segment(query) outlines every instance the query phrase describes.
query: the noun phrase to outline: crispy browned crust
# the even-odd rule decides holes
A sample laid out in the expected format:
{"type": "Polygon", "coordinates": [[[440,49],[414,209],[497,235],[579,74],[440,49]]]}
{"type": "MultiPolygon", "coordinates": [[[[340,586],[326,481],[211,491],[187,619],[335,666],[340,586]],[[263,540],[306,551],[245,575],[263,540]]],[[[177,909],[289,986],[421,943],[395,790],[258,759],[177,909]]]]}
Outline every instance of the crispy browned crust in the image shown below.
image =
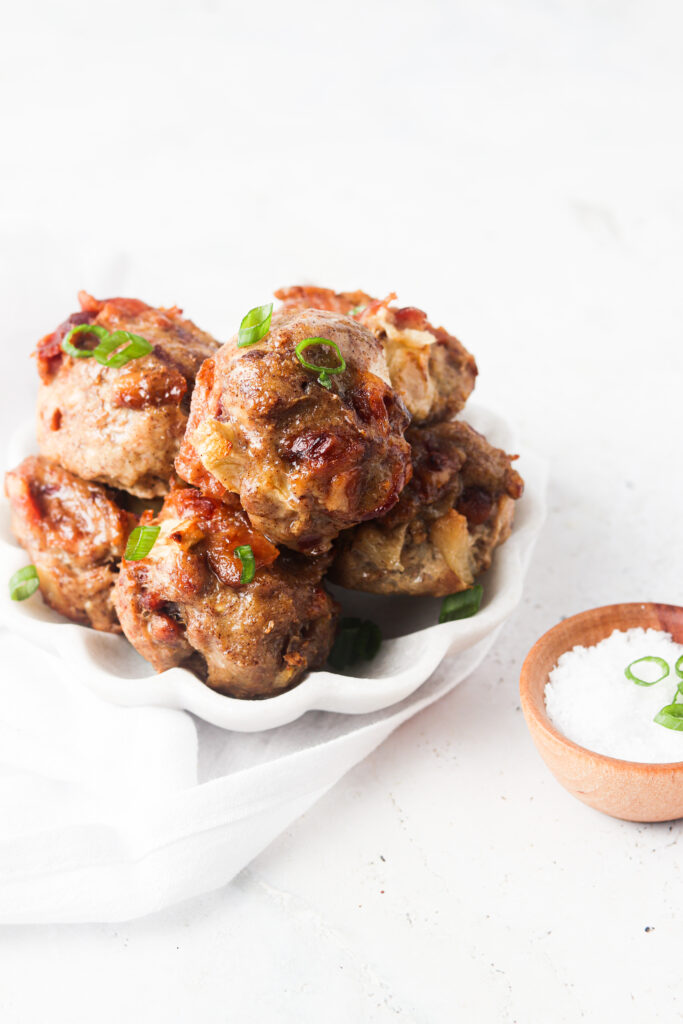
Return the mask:
{"type": "Polygon", "coordinates": [[[148,557],[136,562],[124,561],[116,589],[115,602],[123,629],[131,644],[159,671],[181,664],[199,673],[212,688],[235,697],[256,698],[268,697],[298,683],[306,670],[323,665],[333,642],[337,612],[336,606],[320,582],[329,559],[306,559],[288,552],[281,553],[251,526],[245,513],[190,488],[171,490],[157,519],[147,518],[162,529],[148,557]],[[240,584],[242,564],[234,553],[236,546],[250,544],[255,557],[256,572],[252,582],[240,584]]]}
{"type": "MultiPolygon", "coordinates": [[[[403,434],[409,420],[404,405],[387,382],[386,362],[380,345],[368,330],[347,317],[334,313],[308,309],[277,317],[265,339],[245,349],[230,341],[203,365],[197,379],[188,427],[175,469],[182,478],[219,498],[227,492],[238,495],[253,524],[273,541],[310,555],[325,552],[339,531],[382,514],[394,505],[410,474],[410,450],[403,434]],[[345,372],[332,376],[329,390],[319,384],[316,373],[304,368],[295,355],[296,344],[305,339],[321,337],[336,342],[346,362],[345,372]]],[[[315,348],[305,350],[309,363],[337,357],[315,348]]]]}
{"type": "Polygon", "coordinates": [[[507,538],[511,527],[515,500],[522,495],[523,481],[511,464],[513,457],[490,445],[485,438],[464,422],[458,421],[426,427],[410,427],[406,434],[413,452],[413,476],[396,507],[385,516],[342,534],[335,545],[335,558],[329,578],[346,587],[375,593],[444,596],[471,586],[477,574],[490,566],[493,550],[507,538]]]}
{"type": "Polygon", "coordinates": [[[96,300],[85,293],[80,294],[82,309],[39,343],[35,354],[41,381],[38,399],[37,435],[41,452],[80,477],[123,489],[143,498],[166,494],[175,459],[187,422],[190,395],[200,364],[218,348],[213,338],[182,317],[179,309],[154,309],[135,299],[96,300]],[[60,344],[70,329],[79,323],[94,323],[110,331],[125,330],[146,338],[155,348],[149,355],[132,361],[118,369],[103,367],[94,358],[75,359],[63,352],[60,344]]]}
{"type": "Polygon", "coordinates": [[[29,555],[39,574],[41,593],[46,603],[73,621],[109,632],[121,632],[113,603],[113,589],[128,535],[136,523],[136,516],[118,506],[116,496],[101,486],[83,481],[43,457],[29,457],[5,476],[5,488],[12,508],[12,530],[29,555]]]}
{"type": "Polygon", "coordinates": [[[455,336],[442,327],[435,327],[429,321],[425,312],[415,307],[397,307],[391,303],[396,297],[394,293],[380,301],[361,291],[336,293],[332,290],[313,286],[293,286],[277,290],[274,295],[282,301],[282,310],[289,311],[310,308],[329,310],[354,317],[371,330],[384,347],[391,385],[402,398],[415,424],[427,424],[449,419],[461,411],[474,386],[477,374],[476,360],[455,336]]]}

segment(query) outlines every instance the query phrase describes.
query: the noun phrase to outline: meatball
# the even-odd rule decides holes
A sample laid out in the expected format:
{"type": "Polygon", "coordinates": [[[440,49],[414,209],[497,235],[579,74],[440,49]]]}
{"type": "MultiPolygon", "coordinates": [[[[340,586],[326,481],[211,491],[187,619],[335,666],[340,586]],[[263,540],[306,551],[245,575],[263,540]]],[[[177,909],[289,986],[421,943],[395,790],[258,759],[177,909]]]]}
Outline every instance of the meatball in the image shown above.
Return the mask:
{"type": "MultiPolygon", "coordinates": [[[[242,348],[233,339],[205,362],[197,378],[186,435],[175,467],[181,478],[218,498],[227,493],[236,494],[254,526],[273,541],[309,555],[323,554],[340,531],[384,513],[394,506],[410,474],[410,448],[403,435],[409,419],[402,401],[389,385],[382,347],[367,329],[344,315],[309,309],[279,316],[261,342],[242,348]],[[305,369],[295,352],[297,345],[308,338],[334,341],[347,366],[323,382],[316,370],[305,369]]],[[[302,355],[312,366],[340,366],[338,354],[329,346],[308,346],[302,355]]]]}
{"type": "MultiPolygon", "coordinates": [[[[183,320],[179,309],[154,309],[137,300],[120,298],[99,301],[82,292],[79,297],[82,308],[38,344],[36,355],[41,382],[38,399],[38,439],[41,453],[84,479],[98,481],[145,498],[165,494],[188,417],[190,393],[200,364],[218,348],[216,341],[187,320],[183,320]],[[93,358],[74,358],[62,350],[62,341],[74,326],[93,323],[111,332],[125,331],[142,336],[153,345],[153,352],[117,368],[105,367],[93,358]]],[[[94,348],[98,338],[79,332],[78,346],[94,348]]]]}
{"type": "Polygon", "coordinates": [[[54,609],[74,621],[107,632],[121,632],[113,602],[113,590],[128,535],[136,523],[136,516],[117,505],[116,496],[100,485],[83,481],[43,457],[28,457],[16,468],[6,474],[5,487],[11,506],[13,532],[30,557],[38,572],[43,600],[54,609]]]}
{"type": "Polygon", "coordinates": [[[391,384],[406,404],[414,423],[427,424],[449,419],[461,411],[474,387],[477,370],[475,359],[455,337],[441,327],[433,327],[423,311],[414,307],[395,307],[390,304],[397,296],[393,293],[383,300],[374,299],[363,292],[336,293],[329,289],[306,286],[295,286],[277,291],[275,295],[283,301],[282,310],[291,310],[309,307],[331,310],[353,316],[372,331],[384,347],[391,384]]]}
{"type": "Polygon", "coordinates": [[[485,438],[464,422],[458,421],[426,427],[411,427],[406,434],[413,452],[413,476],[395,508],[380,520],[362,525],[342,535],[337,542],[330,579],[346,587],[375,593],[443,596],[471,587],[476,575],[490,566],[494,548],[506,540],[512,525],[514,501],[522,495],[523,481],[511,465],[512,457],[489,444],[485,438]]]}
{"type": "Polygon", "coordinates": [[[150,554],[138,561],[124,561],[116,589],[115,602],[123,629],[130,642],[159,672],[181,664],[195,671],[214,689],[238,698],[267,697],[295,685],[307,669],[323,666],[333,642],[338,608],[320,584],[329,559],[306,559],[290,552],[281,552],[253,528],[244,512],[192,489],[173,488],[157,518],[146,512],[142,519],[161,528],[150,554]],[[251,582],[240,583],[243,565],[234,549],[250,545],[256,570],[251,582]]]}

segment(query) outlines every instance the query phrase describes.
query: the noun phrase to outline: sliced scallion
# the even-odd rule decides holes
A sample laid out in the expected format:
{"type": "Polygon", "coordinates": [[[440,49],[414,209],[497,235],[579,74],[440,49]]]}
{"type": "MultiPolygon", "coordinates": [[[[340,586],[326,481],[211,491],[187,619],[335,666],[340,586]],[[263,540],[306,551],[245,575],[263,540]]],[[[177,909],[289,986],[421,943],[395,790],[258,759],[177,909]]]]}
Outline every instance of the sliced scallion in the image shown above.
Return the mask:
{"type": "Polygon", "coordinates": [[[358,315],[364,311],[367,307],[364,305],[356,305],[350,309],[348,315],[354,317],[358,315]]]}
{"type": "Polygon", "coordinates": [[[343,372],[346,368],[346,363],[336,342],[320,337],[305,338],[296,345],[295,353],[302,366],[307,369],[319,374],[318,382],[328,390],[331,386],[330,375],[335,375],[343,372]],[[339,361],[339,365],[335,367],[329,367],[307,362],[301,353],[310,346],[327,346],[333,349],[339,361]]]}
{"type": "Polygon", "coordinates": [[[238,347],[247,347],[261,340],[268,332],[270,328],[273,306],[273,302],[261,306],[252,308],[242,319],[238,333],[238,347]]]}
{"type": "Polygon", "coordinates": [[[624,671],[626,678],[638,685],[648,687],[654,685],[667,677],[670,671],[668,663],[663,658],[656,656],[646,656],[635,660],[626,667],[624,671]],[[644,663],[655,663],[660,669],[662,674],[655,679],[651,680],[644,679],[636,675],[633,670],[635,666],[640,665],[644,663]]]}
{"type": "Polygon", "coordinates": [[[663,707],[654,717],[653,721],[669,729],[677,731],[683,731],[683,704],[673,703],[663,707]]]}
{"type": "Polygon", "coordinates": [[[122,330],[110,332],[100,325],[92,324],[80,324],[70,330],[62,342],[61,347],[68,354],[75,358],[94,358],[102,365],[109,368],[120,368],[133,360],[147,355],[153,351],[153,347],[144,337],[122,330]],[[74,345],[71,339],[79,333],[93,334],[101,340],[95,349],[81,349],[74,345]],[[124,345],[121,351],[115,351],[124,345]]]}
{"type": "Polygon", "coordinates": [[[151,551],[159,534],[160,530],[160,526],[139,526],[134,528],[129,536],[124,554],[124,558],[129,561],[137,561],[145,558],[151,551]]]}
{"type": "Polygon", "coordinates": [[[92,324],[80,324],[71,329],[62,341],[61,346],[63,350],[74,358],[92,358],[94,354],[95,349],[82,349],[73,344],[71,339],[78,334],[84,333],[88,334],[92,334],[99,338],[101,343],[110,336],[108,331],[103,326],[92,324]]]}
{"type": "Polygon", "coordinates": [[[17,601],[22,601],[28,598],[35,592],[39,585],[39,577],[35,566],[31,564],[14,573],[9,581],[9,587],[11,599],[17,601]]]}
{"type": "MultiPolygon", "coordinates": [[[[679,678],[683,681],[683,655],[681,655],[675,663],[674,670],[679,678]]],[[[680,683],[679,688],[680,690],[680,683]]]]}
{"type": "Polygon", "coordinates": [[[483,588],[479,583],[468,589],[446,596],[442,603],[439,618],[439,623],[447,622],[470,617],[477,613],[481,604],[483,593],[483,588]]]}
{"type": "Polygon", "coordinates": [[[367,661],[373,659],[379,651],[382,641],[382,634],[378,625],[369,620],[362,620],[358,618],[343,618],[340,623],[338,632],[331,651],[328,657],[328,663],[334,670],[339,671],[359,661],[367,661]]]}
{"type": "Polygon", "coordinates": [[[255,574],[255,560],[253,551],[250,545],[243,545],[235,548],[234,553],[242,564],[242,570],[239,583],[244,584],[251,582],[255,574]]]}

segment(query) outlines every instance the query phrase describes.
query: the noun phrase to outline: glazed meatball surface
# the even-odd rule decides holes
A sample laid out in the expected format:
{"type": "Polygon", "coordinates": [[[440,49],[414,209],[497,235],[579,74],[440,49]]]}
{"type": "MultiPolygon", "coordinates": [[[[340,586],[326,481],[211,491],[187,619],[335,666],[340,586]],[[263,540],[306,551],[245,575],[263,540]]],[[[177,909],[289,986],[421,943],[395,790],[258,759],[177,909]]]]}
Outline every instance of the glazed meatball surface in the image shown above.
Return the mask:
{"type": "MultiPolygon", "coordinates": [[[[233,339],[204,364],[197,378],[188,429],[175,467],[180,477],[219,498],[227,492],[236,494],[254,526],[274,542],[313,556],[327,551],[338,532],[392,509],[410,475],[410,448],[403,434],[409,420],[404,404],[390,385],[382,347],[368,330],[347,316],[327,311],[307,309],[275,317],[269,333],[258,343],[241,349],[233,339]],[[311,337],[335,342],[346,364],[344,371],[330,376],[327,388],[320,381],[318,371],[305,368],[295,354],[296,345],[311,337]]],[[[339,366],[338,354],[329,346],[306,347],[304,358],[317,366],[339,366]]]]}
{"type": "Polygon", "coordinates": [[[181,664],[193,670],[213,688],[232,696],[246,698],[268,697],[295,685],[307,669],[323,666],[333,642],[337,615],[336,605],[322,587],[321,580],[329,559],[305,559],[290,552],[280,552],[251,526],[244,512],[200,493],[195,488],[173,489],[156,519],[147,514],[142,519],[161,528],[151,552],[142,561],[123,561],[114,601],[128,641],[159,671],[181,664]],[[252,581],[240,583],[243,565],[234,548],[250,545],[256,566],[252,581]]]}
{"type": "Polygon", "coordinates": [[[342,534],[335,546],[335,558],[329,579],[346,587],[381,594],[405,594],[443,596],[471,587],[476,575],[490,566],[493,550],[509,536],[515,500],[522,495],[523,481],[511,465],[511,456],[489,444],[484,437],[464,422],[457,421],[428,427],[412,427],[405,433],[412,446],[413,476],[396,507],[383,518],[342,534]]]}
{"type": "Polygon", "coordinates": [[[396,307],[391,304],[396,297],[393,293],[383,300],[376,300],[362,291],[337,293],[331,290],[312,286],[294,286],[274,292],[281,301],[283,311],[309,307],[331,310],[352,316],[368,328],[383,345],[391,384],[405,402],[414,423],[425,424],[449,419],[461,411],[474,387],[477,371],[475,359],[456,338],[443,328],[433,326],[423,311],[414,307],[396,307]]]}
{"type": "MultiPolygon", "coordinates": [[[[191,390],[200,364],[218,348],[216,341],[182,316],[179,309],[155,309],[138,300],[119,298],[99,301],[82,292],[79,297],[82,309],[39,343],[36,353],[40,380],[37,429],[40,452],[84,479],[98,481],[145,498],[167,493],[173,465],[187,422],[191,390]],[[61,343],[74,326],[93,323],[110,331],[127,331],[141,336],[154,346],[152,352],[119,368],[105,367],[92,358],[75,358],[62,351],[61,343]]],[[[78,334],[79,347],[95,347],[97,337],[78,334]]]]}
{"type": "Polygon", "coordinates": [[[43,457],[29,457],[6,475],[5,486],[12,510],[12,530],[38,571],[41,593],[45,602],[57,611],[76,622],[109,632],[121,632],[113,602],[113,589],[128,536],[136,523],[136,517],[118,506],[116,496],[101,486],[83,481],[43,457]]]}

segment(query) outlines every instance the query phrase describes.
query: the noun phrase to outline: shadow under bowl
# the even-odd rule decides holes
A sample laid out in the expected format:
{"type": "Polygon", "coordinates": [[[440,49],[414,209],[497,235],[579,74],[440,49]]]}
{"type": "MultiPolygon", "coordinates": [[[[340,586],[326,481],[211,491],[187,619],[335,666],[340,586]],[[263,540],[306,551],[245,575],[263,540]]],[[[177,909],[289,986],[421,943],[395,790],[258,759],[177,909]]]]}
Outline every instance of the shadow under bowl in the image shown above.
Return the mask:
{"type": "Polygon", "coordinates": [[[577,645],[591,646],[606,638],[616,629],[625,631],[632,628],[654,629],[669,632],[675,642],[683,643],[683,607],[654,603],[631,603],[606,606],[586,611],[562,621],[540,637],[528,654],[521,670],[520,683],[521,706],[533,740],[541,756],[555,777],[573,796],[592,807],[616,818],[639,822],[665,821],[683,817],[683,762],[661,763],[641,763],[614,758],[583,748],[566,737],[552,725],[546,712],[544,691],[551,671],[561,655],[577,645]]]}

